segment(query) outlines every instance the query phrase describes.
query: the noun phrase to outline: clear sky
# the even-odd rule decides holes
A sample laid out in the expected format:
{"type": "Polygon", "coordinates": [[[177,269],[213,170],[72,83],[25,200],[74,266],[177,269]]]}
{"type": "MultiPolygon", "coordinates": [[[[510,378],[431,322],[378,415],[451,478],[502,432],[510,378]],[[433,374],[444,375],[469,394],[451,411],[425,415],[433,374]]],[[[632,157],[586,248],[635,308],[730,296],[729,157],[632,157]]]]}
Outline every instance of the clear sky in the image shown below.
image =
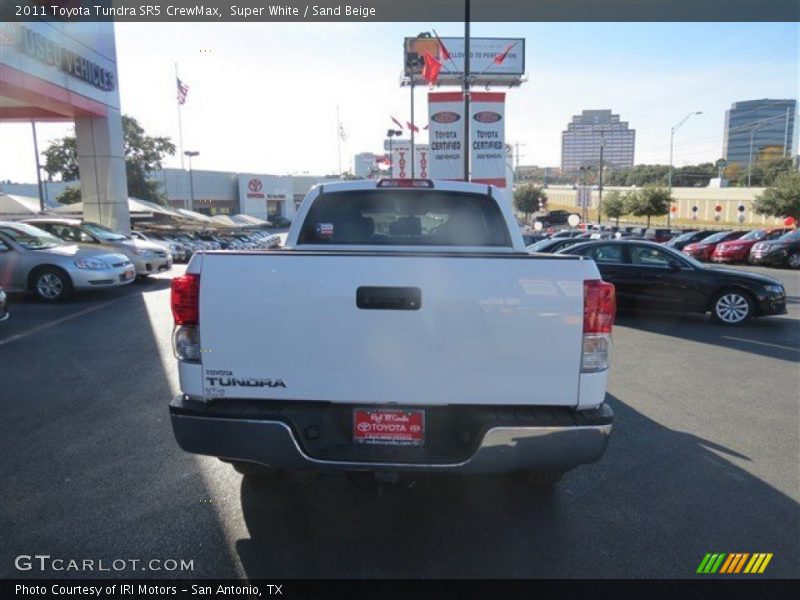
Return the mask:
{"type": "MultiPolygon", "coordinates": [[[[148,133],[178,138],[174,62],[190,89],[183,111],[184,148],[199,151],[194,168],[265,173],[331,173],[337,171],[336,105],[348,139],[342,145],[342,168],[349,168],[353,153],[380,150],[392,114],[404,122],[409,116],[409,91],[399,87],[403,38],[435,28],[441,36],[461,36],[464,27],[458,23],[182,24],[126,24],[116,25],[122,110],[138,119],[148,133]]],[[[584,109],[610,108],[636,129],[636,163],[668,163],[670,127],[691,111],[704,111],[684,124],[675,140],[675,165],[715,160],[721,156],[724,112],[732,102],[760,98],[798,98],[800,94],[800,26],[796,23],[507,23],[473,24],[472,36],[526,37],[527,83],[507,93],[506,140],[521,143],[522,165],[559,166],[561,133],[572,116],[584,109]]],[[[28,124],[1,124],[0,129],[0,180],[35,181],[32,141],[28,124]]],[[[40,124],[40,145],[69,131],[67,124],[40,124]]],[[[426,89],[417,88],[417,115],[427,115],[426,89]]],[[[166,166],[180,165],[177,157],[166,160],[166,166]]],[[[418,116],[420,127],[427,120],[418,116]]]]}

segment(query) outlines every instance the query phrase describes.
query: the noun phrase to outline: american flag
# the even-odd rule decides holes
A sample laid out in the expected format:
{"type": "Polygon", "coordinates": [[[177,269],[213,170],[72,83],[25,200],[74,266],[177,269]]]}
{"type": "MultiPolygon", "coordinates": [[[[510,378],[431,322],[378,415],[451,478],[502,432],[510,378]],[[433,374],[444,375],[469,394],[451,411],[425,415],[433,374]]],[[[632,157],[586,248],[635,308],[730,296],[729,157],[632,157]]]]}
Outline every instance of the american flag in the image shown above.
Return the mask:
{"type": "Polygon", "coordinates": [[[189,89],[189,86],[183,82],[178,78],[176,78],[177,88],[177,99],[179,104],[181,105],[185,104],[189,89]]]}
{"type": "Polygon", "coordinates": [[[316,223],[316,233],[318,237],[331,237],[334,231],[334,227],[332,223],[316,223]]]}

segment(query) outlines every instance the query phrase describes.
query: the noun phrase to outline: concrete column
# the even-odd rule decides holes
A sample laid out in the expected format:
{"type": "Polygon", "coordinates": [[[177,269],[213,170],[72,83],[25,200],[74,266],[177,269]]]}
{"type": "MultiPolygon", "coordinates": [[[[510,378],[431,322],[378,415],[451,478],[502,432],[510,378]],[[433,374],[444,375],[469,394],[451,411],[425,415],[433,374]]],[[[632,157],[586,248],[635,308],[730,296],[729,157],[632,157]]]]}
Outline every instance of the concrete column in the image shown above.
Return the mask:
{"type": "Polygon", "coordinates": [[[125,233],[130,233],[130,219],[127,200],[128,195],[124,151],[122,122],[120,110],[108,106],[106,118],[77,118],[75,124],[81,191],[85,220],[95,222],[125,233]]]}

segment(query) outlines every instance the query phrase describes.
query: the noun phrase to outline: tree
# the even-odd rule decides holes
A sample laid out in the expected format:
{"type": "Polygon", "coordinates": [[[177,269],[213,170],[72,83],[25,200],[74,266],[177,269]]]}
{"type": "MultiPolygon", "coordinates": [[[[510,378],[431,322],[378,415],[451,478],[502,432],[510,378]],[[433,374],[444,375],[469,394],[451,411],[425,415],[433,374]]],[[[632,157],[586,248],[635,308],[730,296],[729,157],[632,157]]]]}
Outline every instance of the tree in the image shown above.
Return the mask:
{"type": "Polygon", "coordinates": [[[532,184],[524,184],[519,186],[515,189],[513,194],[514,198],[514,206],[517,211],[525,214],[527,222],[530,214],[534,213],[540,209],[540,202],[544,205],[546,202],[546,195],[543,189],[532,184]]]}
{"type": "Polygon", "coordinates": [[[608,218],[612,218],[616,220],[616,224],[618,227],[620,217],[628,213],[624,195],[617,190],[613,190],[604,198],[602,208],[603,212],[608,218]]]}
{"type": "MultiPolygon", "coordinates": [[[[174,156],[176,148],[169,137],[146,135],[144,130],[133,117],[123,115],[122,119],[128,195],[165,204],[166,199],[157,182],[149,179],[151,173],[162,168],[162,160],[166,155],[174,156]]],[[[52,141],[50,145],[43,153],[45,157],[45,169],[50,180],[56,175],[63,181],[74,181],[79,179],[76,139],[74,135],[52,141]]]]}
{"type": "Polygon", "coordinates": [[[655,186],[647,186],[633,195],[630,201],[629,212],[635,216],[647,217],[647,227],[650,228],[650,221],[651,217],[665,215],[668,213],[671,201],[671,197],[670,193],[666,188],[655,186]]]}
{"type": "Polygon", "coordinates": [[[777,176],[774,185],[765,190],[763,194],[757,196],[753,204],[753,211],[758,214],[780,218],[787,217],[793,217],[796,222],[800,221],[800,173],[796,171],[786,171],[777,176]]]}
{"type": "Polygon", "coordinates": [[[77,186],[67,186],[66,188],[56,199],[59,203],[64,204],[73,204],[81,202],[82,198],[80,188],[77,186]]]}
{"type": "Polygon", "coordinates": [[[60,175],[62,181],[75,181],[79,179],[79,174],[76,141],[75,136],[69,136],[59,140],[51,141],[49,147],[42,153],[45,158],[44,170],[48,173],[48,180],[52,181],[54,175],[60,175]]]}

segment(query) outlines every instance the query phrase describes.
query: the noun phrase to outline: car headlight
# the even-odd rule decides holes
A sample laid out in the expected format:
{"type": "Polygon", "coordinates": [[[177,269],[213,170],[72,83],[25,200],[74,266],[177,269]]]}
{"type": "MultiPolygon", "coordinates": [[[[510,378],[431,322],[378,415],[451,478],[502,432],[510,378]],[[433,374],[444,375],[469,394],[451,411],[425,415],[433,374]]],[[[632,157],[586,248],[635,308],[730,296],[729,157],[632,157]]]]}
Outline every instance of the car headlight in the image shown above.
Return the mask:
{"type": "Polygon", "coordinates": [[[87,259],[82,259],[75,261],[75,265],[80,269],[93,270],[104,270],[109,268],[109,265],[105,262],[98,259],[89,258],[87,259]]]}
{"type": "Polygon", "coordinates": [[[771,293],[778,294],[783,294],[785,293],[785,289],[782,285],[774,284],[769,284],[764,286],[767,291],[771,293]]]}

